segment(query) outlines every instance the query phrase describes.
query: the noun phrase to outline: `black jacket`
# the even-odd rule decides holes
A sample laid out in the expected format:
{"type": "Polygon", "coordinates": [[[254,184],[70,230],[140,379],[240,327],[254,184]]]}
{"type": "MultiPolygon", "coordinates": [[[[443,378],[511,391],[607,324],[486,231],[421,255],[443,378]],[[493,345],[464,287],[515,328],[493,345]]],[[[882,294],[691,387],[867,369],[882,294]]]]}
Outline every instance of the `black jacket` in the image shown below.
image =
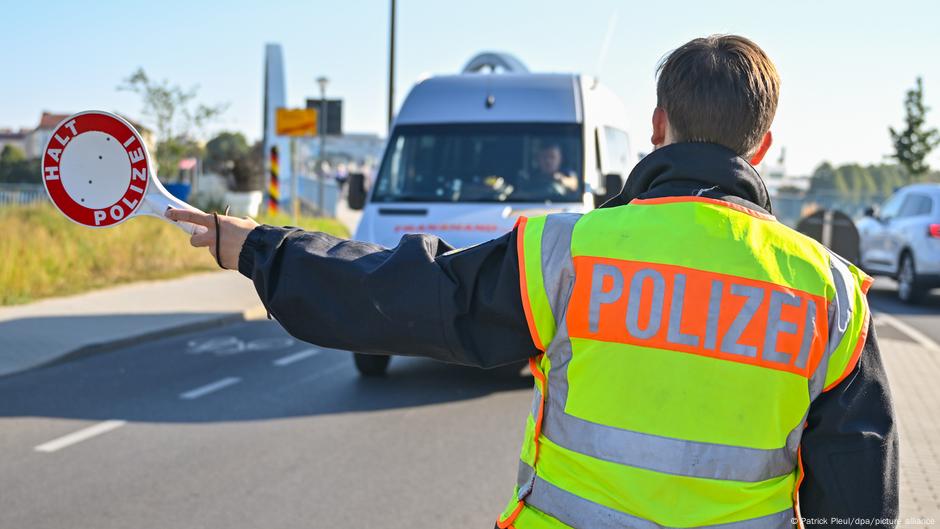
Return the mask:
{"type": "MultiPolygon", "coordinates": [[[[519,361],[539,353],[531,340],[520,298],[516,230],[487,243],[457,251],[434,235],[405,235],[395,249],[289,228],[261,226],[251,232],[240,254],[239,271],[252,280],[267,310],[295,337],[318,345],[370,353],[423,356],[449,362],[486,368],[519,361]]],[[[803,518],[896,518],[898,511],[898,440],[889,388],[872,325],[857,367],[845,380],[813,401],[801,445],[805,477],[800,488],[800,507],[803,518]]],[[[697,195],[725,200],[770,213],[770,198],[758,174],[747,162],[722,146],[702,143],[681,143],[658,149],[641,161],[630,175],[621,194],[601,207],[616,207],[636,198],[697,195]]]]}

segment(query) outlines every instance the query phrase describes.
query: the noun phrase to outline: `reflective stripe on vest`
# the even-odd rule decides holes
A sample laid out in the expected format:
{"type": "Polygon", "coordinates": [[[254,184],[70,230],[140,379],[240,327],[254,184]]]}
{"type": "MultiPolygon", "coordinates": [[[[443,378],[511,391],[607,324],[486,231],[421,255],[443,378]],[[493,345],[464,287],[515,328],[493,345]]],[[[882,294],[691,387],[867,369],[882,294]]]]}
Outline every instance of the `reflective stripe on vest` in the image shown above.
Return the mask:
{"type": "MultiPolygon", "coordinates": [[[[536,476],[533,469],[523,464],[526,469],[520,472],[529,472],[533,476],[534,487],[525,502],[528,507],[532,507],[543,513],[552,513],[555,519],[571,527],[584,527],[592,529],[665,529],[669,527],[613,509],[580,497],[556,486],[536,476]]],[[[764,516],[741,521],[701,526],[696,527],[712,529],[778,529],[792,526],[793,510],[789,508],[784,510],[764,516]]],[[[516,521],[516,527],[524,527],[525,519],[516,521]]]]}
{"type": "Polygon", "coordinates": [[[856,364],[867,330],[868,310],[864,295],[871,279],[818,244],[760,214],[732,204],[700,198],[635,201],[629,205],[580,215],[559,214],[519,221],[517,236],[524,307],[535,344],[546,352],[532,367],[539,379],[528,424],[515,497],[501,517],[500,526],[526,527],[526,504],[552,519],[574,527],[690,527],[745,523],[750,527],[780,527],[791,518],[799,445],[811,401],[846,377],[856,364]],[[681,248],[656,246],[656,233],[668,228],[690,242],[681,248]]]}

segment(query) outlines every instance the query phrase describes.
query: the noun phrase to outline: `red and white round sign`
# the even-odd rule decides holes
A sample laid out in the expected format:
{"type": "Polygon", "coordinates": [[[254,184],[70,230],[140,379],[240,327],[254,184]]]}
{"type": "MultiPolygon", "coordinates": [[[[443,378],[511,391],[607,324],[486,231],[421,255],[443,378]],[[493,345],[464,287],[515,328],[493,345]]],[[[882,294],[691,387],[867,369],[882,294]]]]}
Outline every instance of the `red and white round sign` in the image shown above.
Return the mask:
{"type": "Polygon", "coordinates": [[[105,227],[117,224],[128,218],[142,203],[151,177],[149,158],[146,147],[137,131],[123,119],[113,114],[99,111],[88,111],[71,116],[58,125],[51,135],[42,156],[42,173],[44,185],[51,200],[61,212],[74,222],[91,227],[105,227]]]}

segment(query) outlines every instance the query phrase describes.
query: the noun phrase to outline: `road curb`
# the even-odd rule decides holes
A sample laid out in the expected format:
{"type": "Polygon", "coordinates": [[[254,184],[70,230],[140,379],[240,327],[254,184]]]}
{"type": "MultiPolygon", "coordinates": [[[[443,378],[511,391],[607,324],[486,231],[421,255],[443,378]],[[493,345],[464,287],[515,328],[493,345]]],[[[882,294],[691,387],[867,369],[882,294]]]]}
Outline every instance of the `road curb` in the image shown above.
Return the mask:
{"type": "Polygon", "coordinates": [[[78,359],[112,351],[126,346],[140,344],[231,324],[267,318],[267,310],[261,305],[238,312],[209,317],[199,321],[183,323],[141,333],[96,343],[83,345],[50,359],[45,360],[35,364],[5,372],[0,372],[0,378],[7,377],[31,370],[60,364],[78,359]]]}

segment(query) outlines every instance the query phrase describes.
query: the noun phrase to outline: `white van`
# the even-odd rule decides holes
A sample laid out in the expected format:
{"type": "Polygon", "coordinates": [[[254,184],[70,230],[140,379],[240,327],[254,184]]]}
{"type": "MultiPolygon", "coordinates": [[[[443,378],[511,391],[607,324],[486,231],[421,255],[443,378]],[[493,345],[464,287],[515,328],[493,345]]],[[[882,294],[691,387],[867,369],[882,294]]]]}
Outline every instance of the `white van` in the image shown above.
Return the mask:
{"type": "MultiPolygon", "coordinates": [[[[405,233],[427,233],[437,235],[455,247],[466,247],[496,238],[511,230],[519,216],[534,216],[552,212],[585,212],[620,192],[624,180],[637,160],[628,141],[625,113],[621,102],[611,91],[592,78],[574,74],[520,73],[470,73],[431,77],[413,87],[395,119],[381,164],[367,197],[360,184],[350,179],[350,207],[364,210],[354,238],[394,248],[405,233]]],[[[373,375],[384,373],[388,358],[356,354],[356,364],[362,374],[373,375]]]]}

